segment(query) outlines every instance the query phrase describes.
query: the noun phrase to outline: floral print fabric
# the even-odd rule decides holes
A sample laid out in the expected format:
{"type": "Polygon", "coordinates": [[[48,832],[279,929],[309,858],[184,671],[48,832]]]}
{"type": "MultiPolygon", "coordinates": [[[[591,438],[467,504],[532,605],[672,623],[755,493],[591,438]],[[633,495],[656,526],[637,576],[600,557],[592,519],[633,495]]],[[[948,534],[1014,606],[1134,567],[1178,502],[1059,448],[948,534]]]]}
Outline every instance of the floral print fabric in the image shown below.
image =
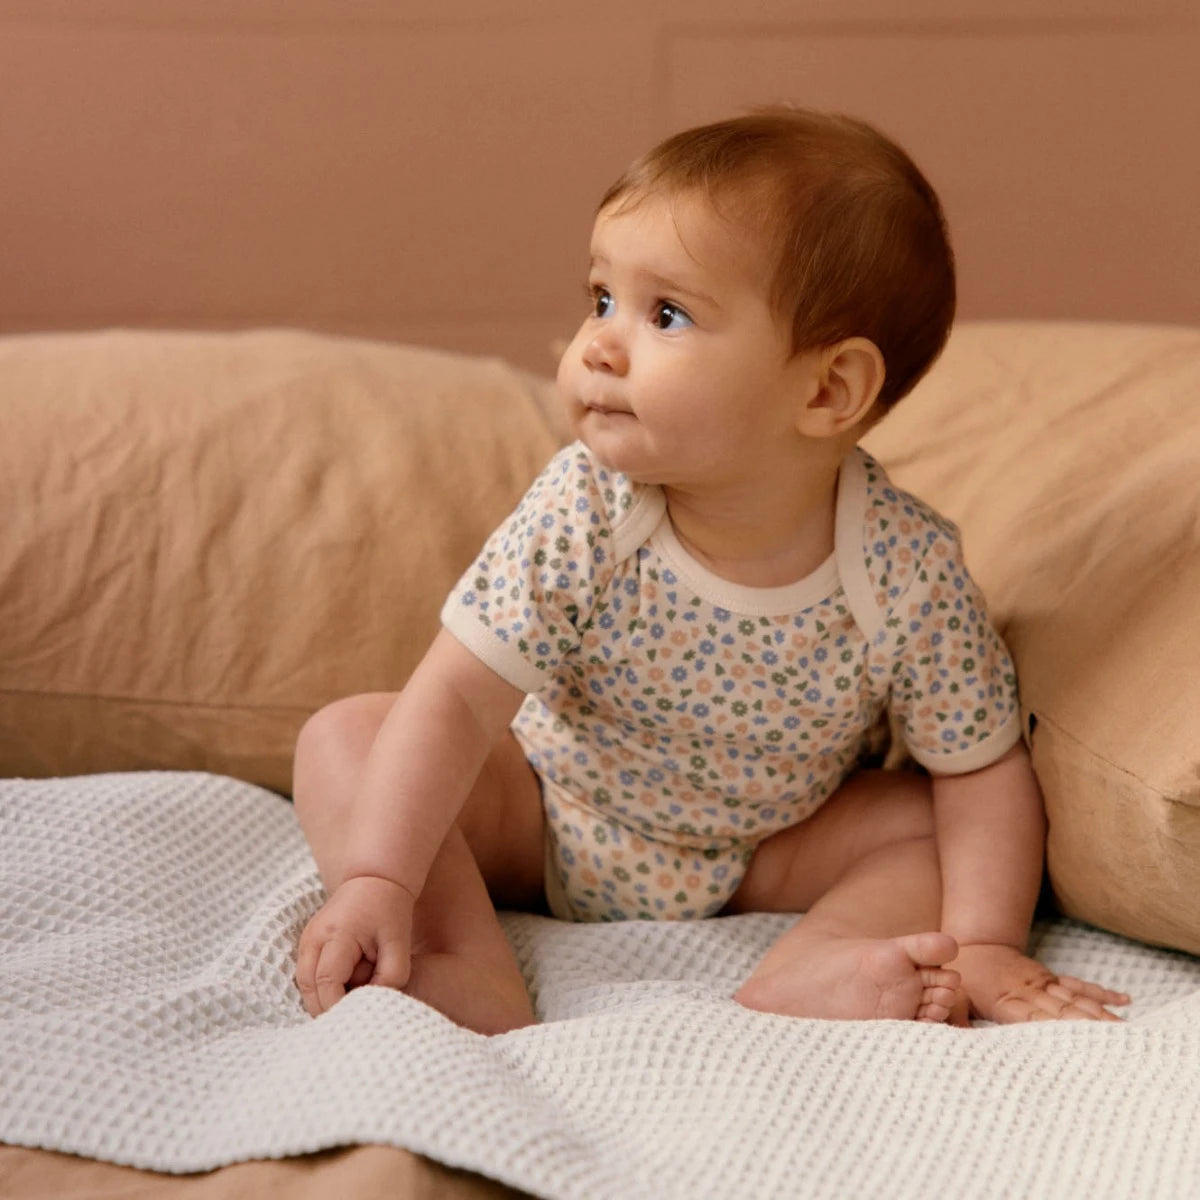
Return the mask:
{"type": "Polygon", "coordinates": [[[861,449],[847,457],[839,479],[836,554],[807,579],[786,588],[749,589],[715,577],[688,555],[673,534],[661,492],[607,471],[578,442],[557,454],[462,578],[443,608],[443,624],[497,672],[530,694],[513,726],[543,784],[553,860],[572,917],[577,919],[696,918],[718,913],[736,888],[757,841],[811,815],[879,743],[890,718],[919,763],[947,774],[980,768],[1004,754],[1019,736],[1014,668],[964,564],[956,529],[927,506],[891,485],[881,467],[861,449]]]}

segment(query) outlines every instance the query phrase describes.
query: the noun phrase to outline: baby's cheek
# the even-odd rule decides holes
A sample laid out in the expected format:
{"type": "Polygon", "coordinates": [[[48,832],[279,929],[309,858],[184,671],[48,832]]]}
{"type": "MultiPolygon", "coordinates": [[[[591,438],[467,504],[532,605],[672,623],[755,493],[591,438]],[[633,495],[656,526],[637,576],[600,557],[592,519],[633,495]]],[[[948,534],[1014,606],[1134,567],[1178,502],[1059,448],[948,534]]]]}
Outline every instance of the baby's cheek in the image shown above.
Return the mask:
{"type": "Polygon", "coordinates": [[[578,335],[572,341],[563,345],[556,372],[556,381],[560,395],[565,398],[575,390],[573,385],[579,365],[578,335]]]}

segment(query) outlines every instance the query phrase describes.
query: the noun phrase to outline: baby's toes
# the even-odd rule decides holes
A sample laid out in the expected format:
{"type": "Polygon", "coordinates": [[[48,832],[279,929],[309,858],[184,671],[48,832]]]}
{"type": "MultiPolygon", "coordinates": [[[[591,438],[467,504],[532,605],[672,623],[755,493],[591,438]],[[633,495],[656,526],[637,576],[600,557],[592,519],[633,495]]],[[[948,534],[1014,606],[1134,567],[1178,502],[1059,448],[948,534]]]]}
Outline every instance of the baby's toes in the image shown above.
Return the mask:
{"type": "Polygon", "coordinates": [[[943,1023],[947,1021],[952,1012],[959,992],[953,987],[936,986],[924,988],[917,1008],[916,1017],[918,1021],[943,1023]]]}
{"type": "Polygon", "coordinates": [[[961,987],[961,977],[958,971],[949,968],[931,967],[923,967],[919,972],[922,985],[924,989],[948,989],[953,992],[961,987]]]}
{"type": "Polygon", "coordinates": [[[923,967],[919,972],[922,984],[922,991],[916,1014],[917,1021],[944,1023],[949,1018],[958,995],[961,982],[961,978],[958,972],[952,969],[934,967],[923,967]]]}

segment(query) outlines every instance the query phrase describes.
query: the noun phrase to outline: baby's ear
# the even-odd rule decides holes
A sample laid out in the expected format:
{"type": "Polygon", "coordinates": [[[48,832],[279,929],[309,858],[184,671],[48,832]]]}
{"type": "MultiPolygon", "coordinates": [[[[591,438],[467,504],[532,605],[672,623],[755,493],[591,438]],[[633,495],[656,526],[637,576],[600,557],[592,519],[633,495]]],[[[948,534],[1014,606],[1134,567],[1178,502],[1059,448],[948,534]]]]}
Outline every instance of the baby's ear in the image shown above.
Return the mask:
{"type": "Polygon", "coordinates": [[[809,437],[833,437],[849,432],[864,422],[870,414],[884,382],[886,370],[882,354],[873,342],[863,337],[852,337],[818,351],[816,385],[809,393],[798,422],[799,431],[809,437]]]}

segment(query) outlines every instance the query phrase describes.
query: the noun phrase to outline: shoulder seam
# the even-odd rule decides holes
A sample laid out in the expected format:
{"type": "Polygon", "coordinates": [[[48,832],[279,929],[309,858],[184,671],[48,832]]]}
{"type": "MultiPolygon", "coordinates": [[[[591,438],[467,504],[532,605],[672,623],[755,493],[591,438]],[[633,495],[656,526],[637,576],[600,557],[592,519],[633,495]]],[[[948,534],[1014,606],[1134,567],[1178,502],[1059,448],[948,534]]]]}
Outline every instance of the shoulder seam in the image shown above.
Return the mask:
{"type": "Polygon", "coordinates": [[[657,488],[641,488],[636,490],[636,499],[628,511],[619,515],[612,528],[614,558],[618,562],[624,561],[647,539],[660,522],[665,508],[665,501],[657,488]]]}
{"type": "Polygon", "coordinates": [[[864,459],[865,453],[856,447],[845,459],[839,481],[838,508],[835,520],[835,548],[844,596],[854,620],[869,645],[886,623],[886,614],[877,601],[864,560],[864,536],[867,496],[864,459]]]}
{"type": "Polygon", "coordinates": [[[618,503],[610,509],[605,505],[606,511],[611,512],[609,528],[614,567],[627,558],[647,539],[659,523],[666,506],[660,488],[636,483],[620,472],[603,467],[582,441],[576,443],[579,451],[589,462],[598,487],[602,493],[604,485],[600,484],[600,472],[607,473],[609,480],[608,484],[618,496],[618,503]],[[620,492],[626,490],[634,498],[627,508],[622,508],[619,502],[620,492]]]}

